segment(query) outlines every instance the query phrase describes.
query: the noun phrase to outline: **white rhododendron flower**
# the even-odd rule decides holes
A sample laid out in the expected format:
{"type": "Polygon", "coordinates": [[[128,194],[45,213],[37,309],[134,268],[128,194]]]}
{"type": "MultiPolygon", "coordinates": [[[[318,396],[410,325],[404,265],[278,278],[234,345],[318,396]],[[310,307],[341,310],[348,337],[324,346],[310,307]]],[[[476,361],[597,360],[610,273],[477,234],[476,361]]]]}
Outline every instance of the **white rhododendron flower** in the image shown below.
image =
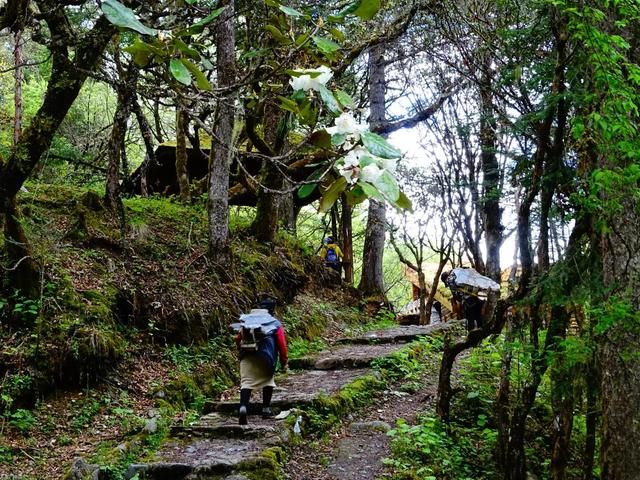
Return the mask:
{"type": "Polygon", "coordinates": [[[371,183],[375,183],[380,176],[384,172],[378,166],[374,164],[370,164],[363,168],[360,175],[360,179],[367,182],[371,183]]]}
{"type": "Polygon", "coordinates": [[[367,155],[370,153],[362,147],[358,147],[346,153],[348,154],[342,159],[342,163],[338,165],[339,173],[351,184],[355,183],[357,180],[361,171],[360,164],[360,160],[363,155],[367,155]]]}
{"type": "Polygon", "coordinates": [[[359,133],[363,127],[359,125],[354,116],[349,112],[343,112],[340,116],[336,118],[334,126],[326,129],[327,132],[332,135],[337,134],[344,134],[346,135],[354,133],[359,133]]]}
{"type": "Polygon", "coordinates": [[[349,149],[359,142],[361,133],[367,129],[367,127],[358,123],[354,116],[348,112],[344,112],[337,118],[336,118],[334,126],[326,129],[327,133],[331,135],[341,134],[347,136],[342,148],[349,149]]]}
{"type": "Polygon", "coordinates": [[[303,74],[299,76],[295,76],[290,79],[290,84],[294,90],[302,90],[306,91],[311,90],[320,91],[320,85],[325,86],[327,82],[331,79],[333,73],[329,67],[323,65],[316,69],[295,70],[303,74]],[[310,75],[318,73],[320,75],[310,75]]]}

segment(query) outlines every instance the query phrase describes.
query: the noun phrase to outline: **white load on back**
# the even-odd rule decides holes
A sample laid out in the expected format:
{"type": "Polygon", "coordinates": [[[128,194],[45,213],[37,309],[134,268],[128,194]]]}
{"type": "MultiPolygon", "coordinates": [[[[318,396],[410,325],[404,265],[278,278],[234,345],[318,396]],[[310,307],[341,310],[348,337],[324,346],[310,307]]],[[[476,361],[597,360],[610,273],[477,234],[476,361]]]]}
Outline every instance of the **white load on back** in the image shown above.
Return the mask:
{"type": "Polygon", "coordinates": [[[491,279],[478,273],[475,269],[469,268],[457,268],[452,270],[451,274],[454,275],[454,281],[457,286],[466,293],[472,294],[473,295],[486,297],[489,291],[500,292],[500,285],[491,279]]]}
{"type": "Polygon", "coordinates": [[[275,332],[279,325],[279,321],[274,317],[270,315],[266,309],[252,309],[250,313],[241,315],[238,323],[234,323],[229,326],[234,330],[241,333],[241,338],[240,349],[247,351],[257,351],[259,341],[266,336],[275,332]]]}

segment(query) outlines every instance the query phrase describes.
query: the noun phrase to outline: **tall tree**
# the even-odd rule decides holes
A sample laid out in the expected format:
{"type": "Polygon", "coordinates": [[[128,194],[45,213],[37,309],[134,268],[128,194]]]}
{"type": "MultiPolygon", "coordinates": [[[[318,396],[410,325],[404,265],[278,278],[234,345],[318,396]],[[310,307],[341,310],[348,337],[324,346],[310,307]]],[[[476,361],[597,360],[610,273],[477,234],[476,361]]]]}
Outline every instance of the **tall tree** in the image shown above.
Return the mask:
{"type": "Polygon", "coordinates": [[[223,269],[231,264],[232,259],[229,241],[228,195],[230,166],[232,161],[234,149],[233,138],[235,111],[236,91],[234,85],[236,77],[235,53],[235,30],[234,23],[235,13],[234,0],[223,0],[220,5],[226,8],[217,20],[216,27],[216,42],[217,72],[218,86],[222,93],[219,100],[217,109],[209,163],[208,204],[207,202],[209,238],[209,254],[223,269]]]}
{"type": "MultiPolygon", "coordinates": [[[[384,287],[383,264],[386,224],[386,208],[385,203],[374,199],[370,199],[368,213],[362,264],[362,276],[358,288],[367,295],[377,297],[386,301],[386,296],[384,287]]],[[[386,123],[386,103],[385,58],[384,60],[385,46],[383,42],[370,49],[368,61],[370,118],[369,119],[370,129],[376,132],[386,123]]]]}
{"type": "Polygon", "coordinates": [[[178,106],[176,108],[176,173],[180,195],[180,200],[185,203],[190,202],[191,198],[190,186],[188,168],[187,143],[187,116],[185,111],[182,107],[178,106]]]}

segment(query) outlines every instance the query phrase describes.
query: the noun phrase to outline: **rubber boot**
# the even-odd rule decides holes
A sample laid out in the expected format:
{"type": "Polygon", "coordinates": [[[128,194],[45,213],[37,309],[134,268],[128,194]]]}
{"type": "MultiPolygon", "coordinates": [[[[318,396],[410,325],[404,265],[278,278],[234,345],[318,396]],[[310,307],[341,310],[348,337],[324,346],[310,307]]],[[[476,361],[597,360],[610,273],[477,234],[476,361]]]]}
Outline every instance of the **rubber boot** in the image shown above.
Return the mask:
{"type": "Polygon", "coordinates": [[[273,416],[273,414],[270,406],[273,392],[273,387],[267,386],[269,387],[263,387],[263,401],[262,414],[262,418],[269,418],[273,416]]]}
{"type": "Polygon", "coordinates": [[[241,389],[240,394],[239,422],[240,425],[248,425],[248,408],[251,395],[252,392],[251,389],[241,389]]]}

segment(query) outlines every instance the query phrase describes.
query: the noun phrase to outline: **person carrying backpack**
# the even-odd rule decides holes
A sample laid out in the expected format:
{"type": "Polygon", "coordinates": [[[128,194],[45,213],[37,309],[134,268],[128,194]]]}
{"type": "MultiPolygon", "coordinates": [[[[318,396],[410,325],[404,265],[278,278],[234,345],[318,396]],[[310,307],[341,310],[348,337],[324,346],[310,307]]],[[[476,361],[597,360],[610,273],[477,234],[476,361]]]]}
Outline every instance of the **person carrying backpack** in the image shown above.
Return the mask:
{"type": "Polygon", "coordinates": [[[236,342],[239,350],[241,383],[240,390],[239,424],[245,426],[248,422],[248,410],[251,394],[254,389],[262,389],[262,418],[272,417],[271,400],[275,385],[274,376],[278,359],[283,371],[287,371],[288,365],[288,356],[285,332],[281,322],[274,317],[275,300],[269,299],[263,301],[248,314],[241,316],[239,323],[231,326],[238,331],[236,342]]]}
{"type": "Polygon", "coordinates": [[[330,237],[326,237],[324,240],[323,245],[320,251],[319,255],[324,261],[326,266],[334,269],[339,272],[341,271],[342,262],[343,254],[339,246],[332,241],[334,240],[330,237]]]}
{"type": "Polygon", "coordinates": [[[472,268],[456,268],[450,271],[443,272],[440,278],[447,287],[451,290],[452,294],[451,302],[453,311],[456,315],[458,319],[467,318],[467,331],[482,329],[485,300],[488,292],[492,291],[496,293],[500,291],[500,286],[491,279],[480,274],[472,268]]]}

